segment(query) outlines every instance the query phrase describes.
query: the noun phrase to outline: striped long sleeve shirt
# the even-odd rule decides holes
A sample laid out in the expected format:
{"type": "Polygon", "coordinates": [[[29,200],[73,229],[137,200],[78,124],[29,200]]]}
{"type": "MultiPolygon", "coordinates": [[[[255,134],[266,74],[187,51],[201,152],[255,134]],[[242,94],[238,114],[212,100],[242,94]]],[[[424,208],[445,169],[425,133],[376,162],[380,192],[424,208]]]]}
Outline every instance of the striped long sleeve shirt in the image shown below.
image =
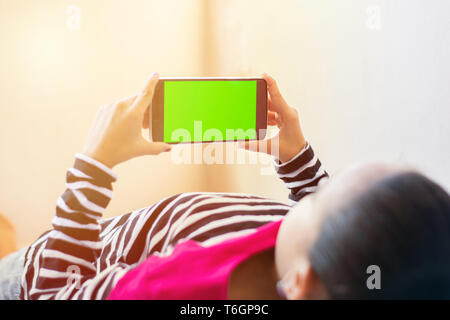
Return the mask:
{"type": "MultiPolygon", "coordinates": [[[[26,254],[21,294],[22,299],[106,299],[113,288],[123,275],[152,255],[169,255],[177,244],[185,240],[194,240],[205,246],[210,246],[231,238],[245,235],[254,231],[264,224],[282,219],[291,207],[287,204],[269,199],[245,194],[213,193],[184,193],[165,198],[151,206],[109,219],[102,219],[102,214],[112,197],[112,184],[117,178],[113,171],[101,163],[81,154],[77,154],[73,168],[68,169],[66,179],[66,190],[58,199],[56,205],[56,214],[52,222],[53,229],[45,233],[30,246],[26,254]]],[[[275,169],[290,191],[289,199],[292,205],[316,189],[320,180],[328,177],[309,144],[289,162],[281,163],[275,161],[275,169]]]]}

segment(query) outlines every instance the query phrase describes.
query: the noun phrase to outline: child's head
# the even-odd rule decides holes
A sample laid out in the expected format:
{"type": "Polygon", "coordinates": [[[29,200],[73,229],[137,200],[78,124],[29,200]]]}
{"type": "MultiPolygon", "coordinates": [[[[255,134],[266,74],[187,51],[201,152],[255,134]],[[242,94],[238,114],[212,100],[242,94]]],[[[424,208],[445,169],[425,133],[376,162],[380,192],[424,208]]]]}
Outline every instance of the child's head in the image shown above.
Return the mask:
{"type": "Polygon", "coordinates": [[[380,164],[371,164],[355,167],[342,173],[319,188],[318,192],[305,198],[289,212],[282,224],[278,235],[276,253],[277,266],[283,290],[289,298],[385,299],[426,298],[448,299],[450,295],[450,196],[442,187],[421,174],[410,169],[380,164]],[[375,269],[370,268],[378,268],[379,290],[371,290],[367,281],[375,269]]]}

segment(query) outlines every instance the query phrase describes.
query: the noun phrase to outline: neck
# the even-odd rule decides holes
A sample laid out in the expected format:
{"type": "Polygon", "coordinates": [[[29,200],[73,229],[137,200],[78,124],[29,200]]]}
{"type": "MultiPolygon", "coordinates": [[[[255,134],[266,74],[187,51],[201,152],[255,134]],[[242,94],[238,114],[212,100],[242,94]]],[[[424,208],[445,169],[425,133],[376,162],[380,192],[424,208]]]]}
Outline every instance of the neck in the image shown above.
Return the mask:
{"type": "Polygon", "coordinates": [[[280,299],[276,291],[277,276],[274,259],[274,250],[273,248],[252,256],[238,265],[233,271],[230,278],[228,289],[228,299],[237,300],[246,300],[253,299],[264,300],[268,299],[273,300],[280,299]]]}

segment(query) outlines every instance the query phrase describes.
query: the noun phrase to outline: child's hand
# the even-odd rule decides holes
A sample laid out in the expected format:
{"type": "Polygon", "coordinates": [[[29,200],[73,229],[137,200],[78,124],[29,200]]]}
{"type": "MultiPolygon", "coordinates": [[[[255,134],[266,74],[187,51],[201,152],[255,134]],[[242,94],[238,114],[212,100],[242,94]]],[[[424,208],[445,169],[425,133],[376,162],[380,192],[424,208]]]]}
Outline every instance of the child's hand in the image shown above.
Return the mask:
{"type": "Polygon", "coordinates": [[[276,82],[270,75],[264,75],[268,88],[269,97],[268,98],[268,125],[277,125],[279,129],[279,133],[274,138],[257,141],[247,141],[240,144],[241,147],[251,151],[261,151],[278,157],[281,162],[286,162],[291,159],[307,145],[301,129],[297,110],[289,106],[281,95],[276,82]]]}
{"type": "Polygon", "coordinates": [[[100,108],[95,119],[83,151],[84,154],[106,165],[111,168],[120,163],[141,155],[155,155],[166,151],[170,151],[171,145],[160,142],[150,142],[143,137],[141,131],[143,124],[144,116],[150,107],[156,85],[159,79],[159,75],[155,72],[149,79],[144,89],[141,93],[134,96],[111,103],[100,108]]]}

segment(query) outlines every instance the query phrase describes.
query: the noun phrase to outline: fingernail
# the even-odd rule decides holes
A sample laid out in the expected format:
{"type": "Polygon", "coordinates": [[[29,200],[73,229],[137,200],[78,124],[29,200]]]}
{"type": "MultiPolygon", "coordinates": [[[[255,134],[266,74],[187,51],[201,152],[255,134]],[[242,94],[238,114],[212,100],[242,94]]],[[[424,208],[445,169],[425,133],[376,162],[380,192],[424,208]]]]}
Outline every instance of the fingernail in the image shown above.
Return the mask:
{"type": "Polygon", "coordinates": [[[159,73],[157,72],[153,72],[151,76],[151,78],[155,78],[159,76],[159,73]]]}
{"type": "Polygon", "coordinates": [[[168,152],[171,151],[171,146],[167,146],[164,151],[164,152],[168,152]]]}

